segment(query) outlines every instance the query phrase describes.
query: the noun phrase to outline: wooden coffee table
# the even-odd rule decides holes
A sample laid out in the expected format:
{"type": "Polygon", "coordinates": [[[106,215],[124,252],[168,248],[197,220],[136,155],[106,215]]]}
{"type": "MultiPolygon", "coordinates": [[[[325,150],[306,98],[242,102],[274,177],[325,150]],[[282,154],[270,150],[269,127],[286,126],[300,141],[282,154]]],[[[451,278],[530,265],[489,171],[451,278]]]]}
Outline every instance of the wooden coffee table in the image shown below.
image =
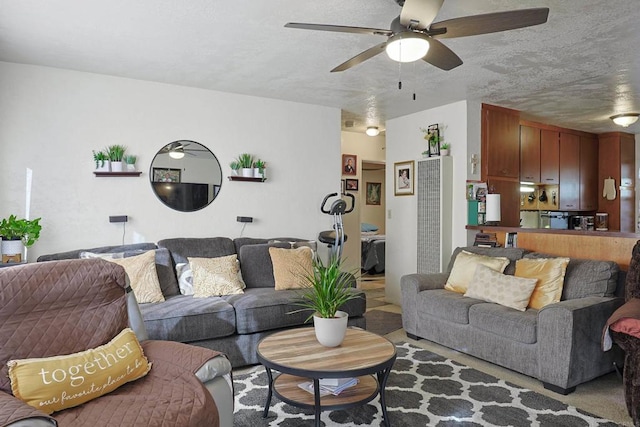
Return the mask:
{"type": "Polygon", "coordinates": [[[268,394],[263,416],[267,417],[273,393],[284,402],[298,407],[315,410],[315,426],[320,426],[320,414],[323,409],[342,409],[367,403],[379,395],[383,418],[386,426],[390,427],[385,400],[385,388],[388,377],[396,358],[396,348],[387,338],[359,329],[348,329],[344,341],[340,346],[332,348],[322,346],[317,342],[313,328],[299,328],[276,333],[265,338],[258,344],[257,355],[258,359],[265,367],[269,382],[268,394]],[[320,396],[319,378],[347,378],[356,376],[359,380],[358,384],[345,390],[337,396],[330,395],[320,396]],[[314,385],[314,394],[301,389],[298,384],[312,380],[314,385]],[[281,373],[273,377],[272,369],[281,373]]]}

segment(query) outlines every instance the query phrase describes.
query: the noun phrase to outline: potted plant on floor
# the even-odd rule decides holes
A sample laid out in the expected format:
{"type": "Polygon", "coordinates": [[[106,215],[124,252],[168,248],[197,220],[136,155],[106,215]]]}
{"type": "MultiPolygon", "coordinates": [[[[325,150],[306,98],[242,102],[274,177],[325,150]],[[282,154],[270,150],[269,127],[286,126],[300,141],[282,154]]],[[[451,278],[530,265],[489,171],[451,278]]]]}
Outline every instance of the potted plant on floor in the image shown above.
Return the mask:
{"type": "Polygon", "coordinates": [[[42,226],[38,223],[42,218],[38,218],[33,220],[19,219],[14,215],[10,215],[10,217],[3,219],[0,223],[0,237],[2,237],[1,253],[3,262],[21,262],[24,251],[24,247],[28,247],[34,244],[38,240],[42,226]]]}
{"type": "Polygon", "coordinates": [[[96,168],[95,170],[99,172],[110,172],[110,164],[109,157],[107,153],[103,151],[98,151],[97,153],[94,149],[93,154],[93,158],[95,162],[96,168]]]}
{"type": "Polygon", "coordinates": [[[123,172],[123,158],[126,150],[126,146],[115,144],[114,145],[108,146],[106,150],[107,153],[111,162],[111,170],[114,172],[123,172]]]}
{"type": "Polygon", "coordinates": [[[313,312],[306,321],[313,318],[316,337],[319,343],[328,347],[335,347],[340,345],[345,337],[348,320],[348,314],[338,309],[347,302],[360,296],[353,291],[354,275],[341,270],[342,260],[336,256],[331,255],[329,261],[326,265],[317,254],[313,261],[312,272],[304,277],[306,287],[301,292],[300,299],[296,304],[304,308],[294,312],[309,310],[313,312]]]}

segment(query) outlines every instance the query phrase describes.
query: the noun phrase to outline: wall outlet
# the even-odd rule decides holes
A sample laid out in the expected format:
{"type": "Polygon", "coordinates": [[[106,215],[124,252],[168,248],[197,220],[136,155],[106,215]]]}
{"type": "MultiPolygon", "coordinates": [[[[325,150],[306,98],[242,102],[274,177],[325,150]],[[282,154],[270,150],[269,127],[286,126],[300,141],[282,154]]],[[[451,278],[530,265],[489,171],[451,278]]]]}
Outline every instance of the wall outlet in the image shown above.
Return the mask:
{"type": "Polygon", "coordinates": [[[126,215],[120,215],[118,216],[109,216],[109,222],[112,223],[120,223],[127,222],[128,220],[128,216],[126,215]]]}
{"type": "Polygon", "coordinates": [[[249,223],[253,222],[253,217],[241,216],[237,216],[237,222],[244,223],[249,223]]]}

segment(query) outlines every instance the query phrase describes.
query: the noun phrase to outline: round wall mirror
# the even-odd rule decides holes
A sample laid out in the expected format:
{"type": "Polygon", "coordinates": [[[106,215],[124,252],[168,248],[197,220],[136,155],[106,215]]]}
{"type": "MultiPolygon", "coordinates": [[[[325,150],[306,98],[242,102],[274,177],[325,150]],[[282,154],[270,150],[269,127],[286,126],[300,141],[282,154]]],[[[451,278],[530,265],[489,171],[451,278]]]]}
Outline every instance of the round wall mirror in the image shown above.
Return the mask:
{"type": "Polygon", "coordinates": [[[161,148],[152,161],[149,173],[152,189],[160,201],[170,208],[184,212],[190,212],[199,210],[209,205],[217,196],[220,190],[222,181],[222,172],[220,164],[214,154],[205,146],[194,141],[186,140],[179,140],[170,143],[161,148]]]}

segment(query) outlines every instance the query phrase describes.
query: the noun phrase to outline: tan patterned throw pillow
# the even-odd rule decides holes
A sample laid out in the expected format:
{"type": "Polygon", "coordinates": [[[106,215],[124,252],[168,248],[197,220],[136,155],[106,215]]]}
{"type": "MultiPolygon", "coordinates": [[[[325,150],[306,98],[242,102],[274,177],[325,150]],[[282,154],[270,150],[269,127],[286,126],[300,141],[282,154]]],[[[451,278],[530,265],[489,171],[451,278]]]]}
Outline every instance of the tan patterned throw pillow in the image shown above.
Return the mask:
{"type": "Polygon", "coordinates": [[[313,275],[313,251],[308,247],[302,247],[295,249],[289,249],[270,247],[269,252],[272,261],[275,284],[275,290],[299,289],[306,287],[306,283],[305,277],[313,275]]]}
{"type": "Polygon", "coordinates": [[[567,266],[570,260],[569,258],[547,258],[543,259],[521,259],[516,262],[515,277],[536,278],[538,282],[529,302],[529,307],[539,309],[549,304],[560,302],[563,289],[565,275],[567,266]]]}
{"type": "Polygon", "coordinates": [[[517,277],[503,274],[483,265],[478,265],[475,273],[464,296],[481,300],[495,303],[521,311],[525,311],[532,293],[537,283],[537,279],[530,279],[517,277]]]}
{"type": "Polygon", "coordinates": [[[467,251],[461,251],[456,257],[453,267],[446,284],[445,289],[463,294],[467,291],[467,287],[474,275],[478,265],[483,265],[502,273],[509,263],[509,259],[505,257],[493,257],[475,254],[467,251]]]}
{"type": "Polygon", "coordinates": [[[130,257],[114,259],[108,259],[106,260],[123,266],[128,276],[137,301],[140,303],[155,303],[165,301],[160,285],[156,269],[155,260],[155,251],[151,250],[139,255],[130,257]]]}
{"type": "Polygon", "coordinates": [[[201,298],[224,295],[243,294],[245,285],[241,278],[237,255],[233,254],[228,256],[212,258],[188,258],[189,263],[193,274],[193,294],[195,298],[201,298]]]}
{"type": "Polygon", "coordinates": [[[13,395],[30,405],[48,414],[79,405],[108,393],[129,382],[133,381],[146,375],[151,367],[134,333],[130,328],[126,328],[108,343],[99,347],[74,354],[53,357],[9,360],[8,365],[13,395]]]}

